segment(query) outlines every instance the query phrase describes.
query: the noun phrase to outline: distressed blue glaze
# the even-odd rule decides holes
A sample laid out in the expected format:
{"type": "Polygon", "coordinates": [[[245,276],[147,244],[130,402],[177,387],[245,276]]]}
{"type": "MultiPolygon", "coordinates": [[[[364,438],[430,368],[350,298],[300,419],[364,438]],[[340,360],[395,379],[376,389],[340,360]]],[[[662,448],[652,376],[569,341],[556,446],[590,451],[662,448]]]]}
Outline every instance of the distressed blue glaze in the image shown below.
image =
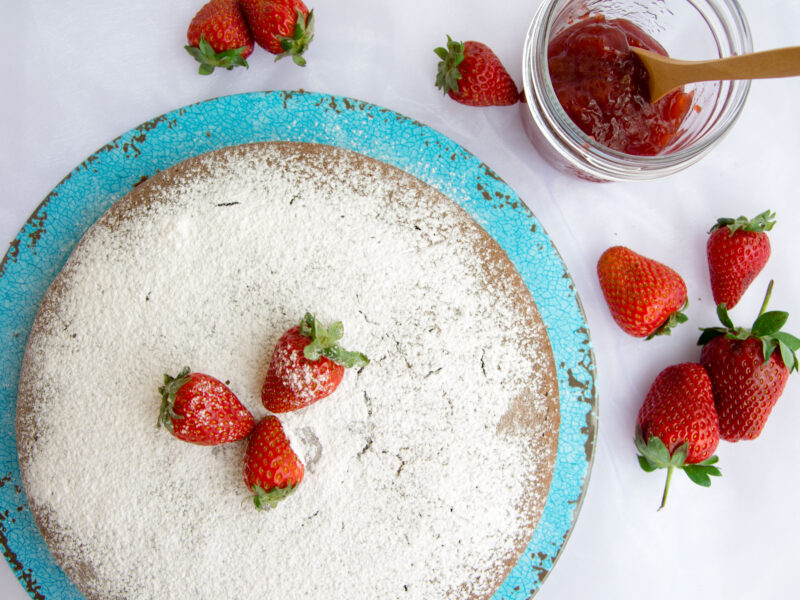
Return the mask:
{"type": "Polygon", "coordinates": [[[0,537],[7,560],[32,598],[68,600],[83,598],[54,561],[36,527],[22,490],[15,441],[15,409],[18,377],[29,330],[45,291],[82,235],[105,210],[143,178],[190,157],[227,146],[252,142],[285,140],[328,144],[353,150],[398,167],[443,192],[467,210],[505,250],[528,286],[547,328],[557,368],[561,423],[555,471],[544,513],[526,551],[492,600],[522,600],[534,595],[553,566],[574,525],[589,478],[596,435],[596,407],[595,368],[588,328],[574,286],[555,247],[534,215],[502,180],[470,153],[432,129],[389,110],[353,99],[306,92],[266,92],[223,97],[185,107],[143,124],[109,143],[77,167],[55,188],[20,231],[0,267],[0,434],[0,537]]]}

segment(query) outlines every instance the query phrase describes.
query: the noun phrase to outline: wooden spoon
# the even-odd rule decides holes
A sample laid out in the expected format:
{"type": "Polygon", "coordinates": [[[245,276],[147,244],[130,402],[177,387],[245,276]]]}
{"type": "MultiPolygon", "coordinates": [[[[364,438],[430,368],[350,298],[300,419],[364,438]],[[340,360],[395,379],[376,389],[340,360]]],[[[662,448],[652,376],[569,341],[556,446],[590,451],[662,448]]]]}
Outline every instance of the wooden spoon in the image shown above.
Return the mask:
{"type": "Polygon", "coordinates": [[[635,47],[630,48],[643,63],[649,75],[649,91],[653,103],[669,92],[685,84],[704,81],[771,78],[794,76],[800,76],[800,46],[794,46],[712,60],[694,61],[677,60],[652,52],[635,47]]]}

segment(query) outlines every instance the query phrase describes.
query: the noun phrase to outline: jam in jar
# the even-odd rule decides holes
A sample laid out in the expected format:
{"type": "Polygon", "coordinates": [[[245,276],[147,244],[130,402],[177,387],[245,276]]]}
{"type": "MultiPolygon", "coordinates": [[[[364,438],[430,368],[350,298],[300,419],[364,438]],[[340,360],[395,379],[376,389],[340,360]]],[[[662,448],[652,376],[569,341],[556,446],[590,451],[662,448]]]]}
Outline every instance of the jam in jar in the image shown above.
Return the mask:
{"type": "Polygon", "coordinates": [[[548,70],[557,98],[570,119],[587,135],[607,147],[627,154],[649,156],[661,153],[675,137],[692,103],[692,94],[681,89],[673,91],[654,103],[649,100],[648,75],[643,65],[630,49],[634,46],[666,55],[664,48],[648,34],[628,20],[619,18],[609,20],[599,15],[574,23],[556,35],[548,44],[548,70]]]}

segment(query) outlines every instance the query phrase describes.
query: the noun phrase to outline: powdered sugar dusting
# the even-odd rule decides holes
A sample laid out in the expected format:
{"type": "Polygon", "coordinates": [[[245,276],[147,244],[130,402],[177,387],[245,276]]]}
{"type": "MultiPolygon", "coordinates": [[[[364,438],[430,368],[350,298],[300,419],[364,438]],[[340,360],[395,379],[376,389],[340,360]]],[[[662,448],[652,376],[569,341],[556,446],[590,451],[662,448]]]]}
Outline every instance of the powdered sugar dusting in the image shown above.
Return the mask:
{"type": "Polygon", "coordinates": [[[537,312],[482,231],[454,204],[403,173],[345,151],[294,144],[264,144],[213,154],[149,180],[105,215],[77,249],[40,310],[26,355],[20,387],[19,437],[22,474],[30,503],[53,534],[50,541],[66,569],[89,597],[201,599],[274,597],[348,599],[489,598],[524,548],[542,509],[552,468],[558,424],[552,360],[537,312]],[[258,513],[248,501],[241,475],[245,441],[211,448],[182,443],[155,427],[160,379],[186,365],[224,380],[259,420],[264,414],[259,393],[275,341],[308,310],[327,323],[340,319],[346,328],[342,345],[359,349],[372,359],[365,369],[349,369],[336,393],[300,411],[279,415],[292,445],[307,467],[299,490],[273,511],[258,513]]]}

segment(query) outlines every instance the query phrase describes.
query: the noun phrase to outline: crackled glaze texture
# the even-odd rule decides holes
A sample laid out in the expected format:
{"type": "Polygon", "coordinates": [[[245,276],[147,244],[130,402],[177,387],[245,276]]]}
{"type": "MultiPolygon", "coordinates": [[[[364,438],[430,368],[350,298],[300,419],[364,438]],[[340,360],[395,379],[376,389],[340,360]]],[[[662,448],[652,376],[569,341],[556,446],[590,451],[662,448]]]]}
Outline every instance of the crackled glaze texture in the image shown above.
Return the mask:
{"type": "Polygon", "coordinates": [[[572,530],[589,477],[596,434],[595,368],[589,333],[572,281],[546,232],[513,191],[493,171],[455,143],[430,128],[391,111],[353,99],[303,92],[265,92],[225,97],[188,106],[152,120],[119,137],[84,161],[53,190],[19,233],[0,265],[0,332],[5,343],[0,351],[0,366],[4,375],[0,389],[0,538],[5,557],[32,598],[78,599],[82,597],[55,563],[33,521],[21,486],[14,433],[17,381],[29,329],[45,291],[84,232],[114,202],[126,194],[137,182],[189,157],[220,148],[250,142],[284,140],[327,144],[352,150],[395,166],[426,182],[458,203],[503,247],[532,294],[548,332],[557,369],[561,419],[558,454],[546,509],[525,553],[495,595],[495,599],[518,600],[531,597],[542,584],[572,530]]]}

